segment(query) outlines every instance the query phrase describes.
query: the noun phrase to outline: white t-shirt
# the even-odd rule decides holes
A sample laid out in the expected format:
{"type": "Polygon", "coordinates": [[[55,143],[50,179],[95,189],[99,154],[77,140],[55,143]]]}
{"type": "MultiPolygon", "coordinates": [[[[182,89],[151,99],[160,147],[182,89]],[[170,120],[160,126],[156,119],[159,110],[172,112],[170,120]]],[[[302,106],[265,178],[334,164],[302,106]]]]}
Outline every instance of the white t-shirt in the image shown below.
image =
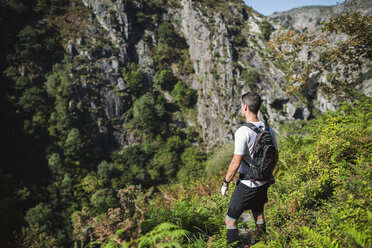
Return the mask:
{"type": "MultiPolygon", "coordinates": [[[[243,155],[243,159],[252,165],[253,147],[254,143],[256,139],[257,135],[253,130],[245,126],[241,126],[235,133],[235,143],[234,154],[243,155]]],[[[241,184],[242,183],[252,188],[262,186],[267,182],[261,182],[249,180],[241,180],[241,184]]],[[[244,174],[248,172],[248,166],[242,161],[238,171],[240,174],[244,174]]],[[[261,121],[257,122],[250,122],[257,127],[262,131],[264,128],[264,122],[261,121]]],[[[273,138],[274,146],[278,149],[277,143],[275,137],[275,133],[271,127],[269,127],[269,131],[273,138]]]]}

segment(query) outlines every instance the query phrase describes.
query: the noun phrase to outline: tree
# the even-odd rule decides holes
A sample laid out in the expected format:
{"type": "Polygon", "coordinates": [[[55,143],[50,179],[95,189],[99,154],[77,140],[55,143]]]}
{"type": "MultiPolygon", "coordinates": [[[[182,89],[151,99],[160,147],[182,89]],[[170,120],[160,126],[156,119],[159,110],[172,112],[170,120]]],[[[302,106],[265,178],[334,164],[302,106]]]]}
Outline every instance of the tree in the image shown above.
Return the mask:
{"type": "Polygon", "coordinates": [[[59,175],[63,174],[64,170],[63,169],[62,161],[60,155],[58,153],[54,153],[52,154],[51,154],[48,160],[48,164],[50,169],[55,175],[59,175]]]}
{"type": "Polygon", "coordinates": [[[64,151],[65,155],[70,161],[74,161],[75,163],[79,163],[80,159],[82,158],[82,154],[84,146],[84,142],[82,138],[78,129],[77,128],[73,128],[69,132],[64,144],[64,151]]]}
{"type": "Polygon", "coordinates": [[[114,208],[119,206],[118,202],[112,189],[105,188],[99,190],[95,193],[93,195],[90,200],[92,207],[92,212],[97,215],[105,212],[110,208],[114,208]]]}
{"type": "Polygon", "coordinates": [[[157,73],[154,78],[154,84],[161,87],[163,89],[171,90],[176,82],[177,80],[177,79],[173,74],[171,70],[167,69],[165,70],[161,70],[160,73],[157,73]]]}
{"type": "Polygon", "coordinates": [[[43,232],[48,232],[52,231],[50,229],[52,226],[53,211],[50,205],[45,203],[39,203],[39,204],[32,208],[28,210],[25,217],[25,221],[30,225],[38,225],[40,231],[43,232]]]}
{"type": "Polygon", "coordinates": [[[204,153],[194,147],[187,147],[183,153],[182,152],[181,159],[182,165],[180,169],[177,174],[177,176],[178,180],[184,183],[190,182],[190,181],[203,175],[204,171],[204,165],[206,157],[204,153]]]}
{"type": "Polygon", "coordinates": [[[160,23],[158,30],[159,42],[163,43],[171,47],[180,47],[181,40],[179,35],[178,35],[174,29],[173,25],[170,23],[165,22],[161,24],[160,23]]]}
{"type": "Polygon", "coordinates": [[[181,81],[178,81],[178,82],[175,86],[172,92],[172,95],[175,99],[178,104],[185,107],[190,107],[195,101],[195,96],[196,98],[195,91],[192,89],[188,88],[188,87],[185,82],[181,81]]]}
{"type": "Polygon", "coordinates": [[[274,28],[269,22],[265,21],[261,23],[260,26],[259,26],[263,36],[266,41],[268,41],[270,39],[271,33],[275,30],[274,28]]]}
{"type": "Polygon", "coordinates": [[[132,94],[136,97],[140,96],[144,87],[144,76],[141,70],[137,67],[135,63],[131,63],[129,67],[127,68],[122,68],[122,74],[124,78],[126,85],[126,91],[131,94],[132,94]]]}
{"type": "Polygon", "coordinates": [[[111,163],[106,162],[108,161],[103,161],[98,165],[97,170],[97,172],[98,176],[102,181],[105,185],[108,185],[111,179],[116,173],[116,171],[114,165],[111,163]]]}
{"type": "Polygon", "coordinates": [[[143,133],[148,134],[157,134],[160,132],[166,132],[166,127],[165,118],[166,116],[165,103],[160,96],[155,101],[155,96],[151,93],[147,93],[141,97],[134,103],[133,112],[133,118],[131,122],[137,130],[143,133]]]}

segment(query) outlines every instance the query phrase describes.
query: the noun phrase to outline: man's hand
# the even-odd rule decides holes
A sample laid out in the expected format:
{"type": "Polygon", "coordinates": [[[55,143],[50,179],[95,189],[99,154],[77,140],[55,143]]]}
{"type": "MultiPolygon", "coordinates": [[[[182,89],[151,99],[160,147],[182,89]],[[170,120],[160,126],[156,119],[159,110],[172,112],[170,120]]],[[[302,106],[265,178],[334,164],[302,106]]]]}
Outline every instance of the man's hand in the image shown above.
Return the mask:
{"type": "Polygon", "coordinates": [[[221,191],[222,195],[227,197],[226,192],[228,189],[228,183],[226,186],[223,184],[222,183],[221,191]]]}
{"type": "Polygon", "coordinates": [[[225,179],[227,178],[224,178],[223,181],[221,189],[221,192],[223,196],[227,196],[226,193],[226,192],[228,189],[229,182],[225,179]]]}

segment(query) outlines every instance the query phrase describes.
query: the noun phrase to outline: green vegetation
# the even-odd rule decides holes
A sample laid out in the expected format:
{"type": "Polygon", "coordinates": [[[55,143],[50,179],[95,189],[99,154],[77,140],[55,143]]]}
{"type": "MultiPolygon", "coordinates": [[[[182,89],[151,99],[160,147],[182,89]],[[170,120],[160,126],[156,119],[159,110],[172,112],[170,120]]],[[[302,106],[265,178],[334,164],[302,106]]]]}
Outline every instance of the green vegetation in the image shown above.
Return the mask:
{"type": "MultiPolygon", "coordinates": [[[[0,228],[7,231],[0,233],[1,244],[17,247],[226,247],[224,219],[229,199],[219,195],[222,175],[231,159],[233,148],[232,143],[206,153],[196,127],[187,125],[186,119],[196,123],[197,111],[194,107],[197,100],[196,92],[190,88],[185,76],[194,72],[187,45],[173,24],[167,22],[161,23],[155,33],[155,41],[147,34],[147,44],[155,63],[153,80],[132,61],[121,64],[121,75],[125,82],[125,90],[113,90],[126,109],[121,118],[125,119],[124,130],[129,133],[125,148],[115,150],[105,147],[105,134],[118,131],[122,124],[113,119],[111,123],[104,118],[106,109],[100,98],[101,84],[96,87],[82,86],[93,80],[74,73],[79,65],[79,60],[64,55],[67,42],[83,36],[88,13],[80,1],[34,0],[2,1],[0,25],[2,31],[0,70],[1,86],[0,113],[4,120],[0,129],[4,156],[0,170],[0,228]],[[71,74],[82,77],[72,79],[71,74]]],[[[371,101],[343,105],[337,112],[324,115],[307,126],[303,124],[300,136],[283,137],[281,141],[281,158],[276,173],[277,183],[270,188],[270,200],[267,206],[268,236],[255,246],[279,247],[304,246],[371,246],[371,215],[370,211],[371,185],[371,101]]],[[[128,17],[133,19],[135,28],[140,27],[139,38],[147,27],[154,28],[162,17],[161,7],[168,3],[177,6],[175,1],[158,0],[143,4],[145,12],[133,12],[128,17]]],[[[227,27],[234,46],[244,46],[246,42],[240,29],[242,25],[231,15],[225,15],[234,25],[227,27]]],[[[261,75],[253,68],[243,69],[241,75],[253,91],[261,75]]],[[[213,9],[227,13],[230,7],[223,1],[197,1],[213,9]]],[[[262,26],[262,34],[269,39],[271,31],[270,26],[262,26]]],[[[218,87],[205,96],[222,94],[218,87]]],[[[108,44],[99,44],[99,49],[107,49],[108,44]]],[[[214,68],[213,77],[218,80],[219,76],[214,68]]],[[[130,2],[125,8],[135,8],[130,2]]],[[[363,77],[370,78],[370,70],[363,77]]],[[[295,68],[289,62],[288,70],[295,68]]],[[[214,54],[222,59],[224,54],[214,54]]],[[[342,27],[326,26],[331,29],[342,27]]],[[[204,75],[199,82],[203,85],[204,75]]],[[[98,68],[89,67],[94,72],[98,68]]]]}
{"type": "Polygon", "coordinates": [[[147,93],[134,102],[133,113],[133,118],[131,122],[138,131],[148,134],[154,134],[158,132],[156,131],[162,130],[167,131],[165,119],[166,115],[165,103],[165,99],[160,96],[156,98],[153,94],[147,93]]]}
{"type": "Polygon", "coordinates": [[[228,143],[223,146],[216,148],[210,153],[206,162],[206,166],[205,170],[208,176],[214,176],[218,174],[221,171],[226,168],[226,164],[227,165],[230,163],[231,159],[231,154],[233,154],[234,147],[234,143],[228,143]]]}
{"type": "Polygon", "coordinates": [[[157,73],[154,78],[154,85],[159,86],[163,89],[171,90],[174,86],[177,81],[177,78],[173,75],[172,71],[168,70],[161,70],[160,73],[157,73]]]}
{"type": "Polygon", "coordinates": [[[265,21],[260,24],[260,28],[262,35],[267,42],[270,38],[272,32],[275,31],[274,27],[267,21],[265,21]]]}
{"type": "Polygon", "coordinates": [[[144,77],[141,70],[137,68],[136,64],[132,63],[131,63],[129,67],[130,68],[122,68],[122,74],[124,79],[126,83],[126,89],[127,93],[134,97],[139,97],[144,91],[144,77]]]}
{"type": "MultiPolygon", "coordinates": [[[[323,115],[305,127],[307,136],[293,135],[281,140],[279,163],[275,171],[276,183],[269,189],[269,201],[266,205],[267,235],[252,247],[296,247],[300,246],[333,247],[367,247],[371,245],[371,231],[372,216],[370,199],[372,195],[371,174],[371,114],[372,103],[370,99],[350,104],[344,103],[338,111],[323,115]]],[[[232,155],[232,145],[215,150],[208,159],[195,148],[187,148],[181,156],[181,162],[185,164],[186,173],[181,169],[177,176],[181,182],[156,187],[158,192],[152,197],[148,197],[154,191],[137,188],[134,192],[134,186],[130,186],[118,194],[124,199],[123,192],[126,192],[125,202],[121,201],[122,206],[109,211],[101,217],[107,218],[127,209],[140,209],[140,215],[128,238],[128,230],[119,222],[110,227],[93,227],[92,235],[97,239],[102,231],[113,233],[99,242],[107,247],[145,247],[157,245],[171,247],[226,247],[224,219],[229,199],[221,196],[219,190],[222,173],[225,172],[232,155]],[[207,163],[206,171],[210,176],[203,178],[203,162],[207,163]],[[129,193],[137,196],[131,198],[129,193]],[[137,233],[140,227],[142,234],[137,233]],[[164,238],[168,232],[168,239],[164,238]],[[131,242],[129,237],[134,237],[131,242]]],[[[95,217],[85,212],[86,223],[78,222],[83,231],[95,217]]],[[[179,141],[174,138],[167,143],[174,149],[180,149],[179,141]]],[[[135,215],[129,215],[128,220],[132,221],[135,215]]],[[[248,228],[254,228],[254,223],[249,223],[248,228]]],[[[228,191],[231,196],[234,186],[228,191]]]]}
{"type": "Polygon", "coordinates": [[[178,81],[178,82],[175,86],[172,92],[171,91],[172,95],[178,104],[182,107],[190,107],[196,100],[196,94],[195,90],[188,88],[188,87],[185,82],[181,81],[178,81]]]}
{"type": "Polygon", "coordinates": [[[351,228],[362,235],[371,235],[368,227],[370,223],[368,210],[372,207],[367,199],[371,196],[371,156],[369,152],[371,148],[371,142],[367,137],[371,137],[370,118],[371,102],[369,99],[363,102],[356,102],[352,105],[345,104],[336,112],[325,115],[306,128],[312,133],[307,136],[292,136],[286,139],[281,146],[280,159],[278,170],[279,179],[272,188],[271,199],[268,204],[269,208],[266,216],[272,219],[269,235],[264,243],[269,247],[293,245],[312,245],[321,246],[332,243],[332,247],[341,246],[347,246],[352,247],[356,246],[357,240],[348,232],[351,228]],[[294,228],[300,231],[293,232],[294,228]]]}
{"type": "Polygon", "coordinates": [[[241,78],[245,81],[243,82],[248,84],[251,91],[256,92],[258,89],[259,77],[259,73],[257,69],[252,67],[248,67],[250,68],[243,69],[241,74],[241,78]]]}
{"type": "Polygon", "coordinates": [[[159,43],[156,48],[156,52],[155,59],[158,70],[170,70],[172,63],[176,63],[180,60],[183,53],[183,49],[187,48],[184,40],[175,30],[171,23],[163,22],[159,27],[157,31],[159,39],[159,43]]]}

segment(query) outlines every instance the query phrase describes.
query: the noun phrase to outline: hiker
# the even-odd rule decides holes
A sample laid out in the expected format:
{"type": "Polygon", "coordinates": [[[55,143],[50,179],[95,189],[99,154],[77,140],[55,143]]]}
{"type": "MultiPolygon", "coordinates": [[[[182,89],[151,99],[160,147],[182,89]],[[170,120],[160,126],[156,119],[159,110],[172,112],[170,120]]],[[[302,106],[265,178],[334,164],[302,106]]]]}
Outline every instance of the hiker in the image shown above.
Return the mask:
{"type": "Polygon", "coordinates": [[[255,236],[259,236],[266,232],[264,213],[264,205],[267,201],[267,191],[270,185],[275,182],[272,173],[273,167],[261,173],[258,172],[253,164],[255,155],[253,149],[256,139],[263,130],[267,127],[266,137],[271,141],[272,156],[275,159],[274,166],[278,158],[277,145],[274,131],[263,122],[258,119],[257,115],[262,101],[260,96],[256,93],[251,92],[242,95],[241,104],[241,114],[245,119],[246,123],[235,132],[235,139],[234,154],[229,166],[227,173],[223,180],[221,191],[222,195],[226,196],[226,192],[228,188],[229,183],[233,178],[238,169],[239,172],[239,178],[235,189],[230,200],[227,215],[225,219],[225,223],[227,227],[227,239],[228,243],[233,243],[239,240],[239,235],[237,225],[237,221],[241,215],[246,210],[251,210],[256,224],[255,236]],[[260,174],[265,173],[265,176],[260,174]]]}

